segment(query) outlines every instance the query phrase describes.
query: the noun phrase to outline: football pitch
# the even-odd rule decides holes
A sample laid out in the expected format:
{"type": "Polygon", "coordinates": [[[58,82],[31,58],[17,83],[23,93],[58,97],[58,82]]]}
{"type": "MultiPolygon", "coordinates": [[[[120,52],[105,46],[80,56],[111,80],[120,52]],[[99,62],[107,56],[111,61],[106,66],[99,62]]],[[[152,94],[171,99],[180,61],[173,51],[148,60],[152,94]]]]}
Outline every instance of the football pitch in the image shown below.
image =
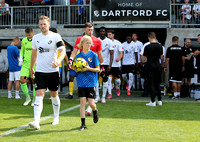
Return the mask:
{"type": "Polygon", "coordinates": [[[87,116],[86,119],[87,130],[79,131],[80,125],[81,125],[79,109],[79,101],[76,92],[73,100],[64,100],[65,95],[60,94],[61,102],[61,108],[60,121],[59,125],[51,125],[53,118],[50,114],[53,114],[52,106],[49,100],[49,94],[47,93],[44,101],[44,105],[42,115],[42,120],[40,124],[41,128],[40,130],[32,130],[26,125],[33,120],[33,107],[29,106],[22,106],[25,100],[25,98],[17,100],[7,98],[7,91],[0,91],[0,135],[0,142],[13,142],[11,141],[20,142],[55,142],[59,141],[72,142],[84,141],[88,142],[93,141],[117,142],[116,141],[122,142],[126,141],[141,142],[196,142],[200,141],[199,135],[200,133],[200,104],[189,98],[183,98],[176,100],[172,100],[167,96],[163,96],[163,106],[150,107],[144,106],[149,101],[149,97],[141,97],[141,92],[136,92],[131,96],[127,96],[125,91],[122,90],[120,98],[115,96],[115,91],[113,91],[114,97],[105,104],[98,103],[97,105],[99,112],[99,116],[100,118],[98,123],[94,125],[92,116],[87,116]]]}

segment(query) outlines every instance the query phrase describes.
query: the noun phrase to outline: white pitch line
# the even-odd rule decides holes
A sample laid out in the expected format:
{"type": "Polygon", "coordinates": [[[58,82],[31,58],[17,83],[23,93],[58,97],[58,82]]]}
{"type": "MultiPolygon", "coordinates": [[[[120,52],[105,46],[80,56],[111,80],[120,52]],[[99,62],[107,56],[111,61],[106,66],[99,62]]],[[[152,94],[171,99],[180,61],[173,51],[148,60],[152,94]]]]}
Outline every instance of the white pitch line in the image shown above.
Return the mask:
{"type": "MultiPolygon", "coordinates": [[[[12,129],[8,131],[1,134],[2,136],[1,137],[10,135],[11,134],[16,133],[18,131],[26,128],[29,127],[27,123],[26,125],[20,126],[12,129]]],[[[74,106],[70,108],[60,111],[59,115],[60,114],[62,114],[75,109],[80,107],[80,103],[79,105],[74,106]]],[[[40,120],[41,121],[39,122],[44,121],[48,119],[53,117],[53,114],[50,115],[45,117],[44,117],[40,120]]]]}

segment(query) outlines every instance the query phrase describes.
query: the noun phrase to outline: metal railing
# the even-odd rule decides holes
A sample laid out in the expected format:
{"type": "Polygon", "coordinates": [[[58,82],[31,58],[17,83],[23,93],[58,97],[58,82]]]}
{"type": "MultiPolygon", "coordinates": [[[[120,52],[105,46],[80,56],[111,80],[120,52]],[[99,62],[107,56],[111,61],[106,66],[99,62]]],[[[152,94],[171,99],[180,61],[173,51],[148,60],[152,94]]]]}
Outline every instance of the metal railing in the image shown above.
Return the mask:
{"type": "Polygon", "coordinates": [[[73,25],[84,25],[86,21],[87,22],[91,20],[90,7],[90,5],[78,5],[80,6],[74,5],[65,6],[61,5],[53,5],[49,6],[28,6],[28,8],[22,6],[18,7],[10,7],[9,10],[9,14],[2,16],[0,16],[0,28],[13,28],[29,26],[36,27],[38,26],[38,20],[39,16],[44,15],[48,16],[50,19],[52,25],[56,27],[62,26],[73,25]],[[78,12],[78,8],[80,7],[84,7],[84,12],[82,12],[79,16],[78,12]]]}
{"type": "Polygon", "coordinates": [[[200,26],[200,15],[198,15],[195,19],[193,8],[196,3],[189,3],[189,4],[191,7],[190,15],[192,16],[186,16],[183,20],[183,14],[181,8],[183,4],[184,6],[184,3],[180,4],[182,3],[177,4],[172,3],[171,5],[170,24],[171,26],[169,27],[176,28],[187,27],[187,28],[191,27],[189,28],[199,28],[200,26]]]}

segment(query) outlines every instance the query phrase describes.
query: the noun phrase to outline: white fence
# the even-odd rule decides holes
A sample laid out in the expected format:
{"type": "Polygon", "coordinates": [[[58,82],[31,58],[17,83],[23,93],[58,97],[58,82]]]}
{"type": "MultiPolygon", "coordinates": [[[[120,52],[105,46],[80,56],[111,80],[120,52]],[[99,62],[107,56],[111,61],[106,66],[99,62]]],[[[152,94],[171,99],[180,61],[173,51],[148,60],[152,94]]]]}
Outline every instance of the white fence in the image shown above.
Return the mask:
{"type": "Polygon", "coordinates": [[[74,5],[65,6],[61,5],[54,5],[50,6],[28,6],[28,8],[20,6],[21,7],[10,7],[9,10],[9,14],[2,16],[0,16],[0,27],[3,28],[11,28],[24,27],[28,26],[37,27],[38,25],[38,20],[39,16],[44,15],[48,16],[50,19],[52,25],[57,26],[77,25],[82,25],[91,20],[90,9],[90,5],[78,5],[80,6],[74,5]],[[78,14],[78,8],[80,8],[81,6],[84,10],[83,9],[82,13],[78,14]]]}

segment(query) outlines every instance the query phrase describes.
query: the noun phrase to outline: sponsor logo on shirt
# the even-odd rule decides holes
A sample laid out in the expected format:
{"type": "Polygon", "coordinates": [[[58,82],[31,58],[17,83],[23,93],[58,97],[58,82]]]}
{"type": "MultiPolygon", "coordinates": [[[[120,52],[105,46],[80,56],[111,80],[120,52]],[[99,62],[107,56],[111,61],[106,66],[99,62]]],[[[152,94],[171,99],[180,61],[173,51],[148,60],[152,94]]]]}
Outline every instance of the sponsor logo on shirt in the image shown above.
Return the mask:
{"type": "Polygon", "coordinates": [[[51,40],[47,43],[50,44],[52,43],[52,40],[51,40]]]}
{"type": "Polygon", "coordinates": [[[39,49],[39,53],[49,52],[49,49],[45,49],[41,47],[37,48],[39,49]]]}

